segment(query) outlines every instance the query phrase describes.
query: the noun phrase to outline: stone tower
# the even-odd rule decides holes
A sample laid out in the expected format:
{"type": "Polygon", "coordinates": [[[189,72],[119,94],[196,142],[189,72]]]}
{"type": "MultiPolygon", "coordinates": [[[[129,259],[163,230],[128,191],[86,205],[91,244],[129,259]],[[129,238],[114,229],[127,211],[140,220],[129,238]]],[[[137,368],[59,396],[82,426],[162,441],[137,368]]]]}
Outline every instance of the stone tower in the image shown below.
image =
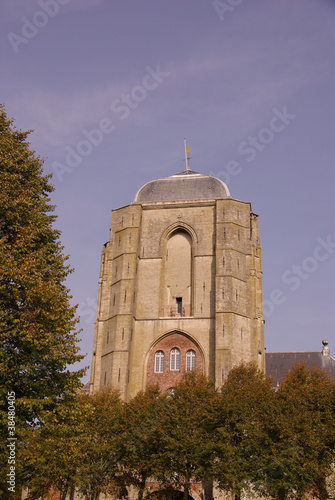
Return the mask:
{"type": "Polygon", "coordinates": [[[221,385],[230,369],[241,362],[254,362],[264,371],[264,326],[262,304],[261,248],[258,227],[258,216],[251,212],[251,204],[231,198],[227,185],[217,178],[188,170],[181,173],[149,182],[140,188],[131,204],[112,211],[110,238],[102,250],[97,313],[95,327],[90,387],[91,394],[109,385],[119,389],[124,399],[128,400],[149,384],[158,382],[163,390],[172,389],[184,370],[198,369],[215,380],[217,386],[221,385]]]}

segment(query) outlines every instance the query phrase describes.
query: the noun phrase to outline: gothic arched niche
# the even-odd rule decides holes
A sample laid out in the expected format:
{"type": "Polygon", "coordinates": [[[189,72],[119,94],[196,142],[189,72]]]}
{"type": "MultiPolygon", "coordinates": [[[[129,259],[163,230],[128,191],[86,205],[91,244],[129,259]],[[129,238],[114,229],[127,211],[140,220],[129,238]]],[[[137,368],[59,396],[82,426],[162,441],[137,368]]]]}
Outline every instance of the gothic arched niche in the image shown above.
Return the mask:
{"type": "Polygon", "coordinates": [[[192,239],[188,232],[182,229],[177,229],[169,237],[166,244],[166,250],[164,270],[164,316],[190,316],[192,313],[192,239]]]}
{"type": "Polygon", "coordinates": [[[204,374],[204,361],[202,349],[195,340],[188,335],[180,331],[172,331],[157,340],[151,348],[148,353],[146,371],[146,386],[158,384],[163,392],[175,387],[178,382],[186,371],[196,370],[204,374]]]}

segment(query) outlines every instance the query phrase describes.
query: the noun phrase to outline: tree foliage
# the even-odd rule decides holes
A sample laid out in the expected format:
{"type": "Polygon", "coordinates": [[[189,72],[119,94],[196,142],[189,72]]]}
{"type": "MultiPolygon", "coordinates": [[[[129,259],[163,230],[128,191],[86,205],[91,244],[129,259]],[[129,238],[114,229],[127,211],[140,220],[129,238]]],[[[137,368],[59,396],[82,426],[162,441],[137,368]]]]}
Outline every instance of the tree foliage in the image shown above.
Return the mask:
{"type": "Polygon", "coordinates": [[[171,486],[184,491],[184,499],[188,499],[191,483],[199,481],[206,481],[210,476],[211,466],[213,459],[213,433],[215,422],[216,394],[213,383],[204,376],[195,371],[185,373],[184,377],[179,381],[173,391],[166,400],[164,407],[164,412],[160,420],[160,447],[162,451],[159,464],[161,475],[171,486]]]}
{"type": "Polygon", "coordinates": [[[125,492],[126,478],[122,473],[121,462],[122,464],[122,434],[124,430],[124,404],[121,400],[118,391],[112,390],[106,390],[88,398],[90,410],[84,418],[85,426],[85,440],[81,441],[86,444],[82,451],[81,458],[77,466],[77,477],[79,485],[79,490],[86,499],[91,500],[97,499],[101,493],[106,494],[113,494],[119,499],[124,498],[125,492]]]}
{"type": "Polygon", "coordinates": [[[294,498],[301,499],[313,494],[321,499],[326,498],[326,478],[334,461],[335,438],[334,385],[325,372],[317,370],[310,371],[300,364],[290,372],[277,392],[271,387],[271,380],[252,365],[243,365],[233,369],[220,391],[216,391],[210,381],[196,372],[187,373],[170,394],[162,394],[157,387],[151,387],[127,403],[122,403],[117,393],[109,391],[89,397],[78,397],[75,404],[69,405],[66,401],[50,412],[44,428],[34,430],[25,451],[26,477],[33,498],[52,488],[64,495],[75,487],[89,500],[96,500],[101,493],[113,493],[118,498],[123,498],[127,486],[136,486],[139,500],[149,493],[148,486],[154,482],[158,488],[157,497],[182,492],[184,498],[191,494],[192,484],[199,482],[216,481],[221,488],[232,493],[235,499],[256,493],[280,500],[294,498]]]}
{"type": "Polygon", "coordinates": [[[128,485],[134,485],[138,490],[138,496],[139,500],[143,498],[146,482],[150,478],[159,476],[159,464],[161,460],[161,456],[165,453],[160,439],[162,432],[162,419],[164,412],[166,397],[160,393],[158,387],[151,387],[145,392],[139,392],[124,408],[124,430],[122,434],[121,451],[122,456],[120,461],[122,465],[122,471],[128,485]]]}
{"type": "Polygon", "coordinates": [[[317,369],[310,371],[303,364],[293,367],[276,393],[271,386],[271,380],[251,365],[236,367],[230,373],[221,391],[220,398],[219,424],[216,430],[217,456],[215,463],[216,478],[221,488],[227,489],[234,493],[236,499],[240,498],[242,491],[258,492],[279,500],[288,499],[302,499],[312,494],[321,499],[327,498],[326,479],[331,471],[331,465],[334,460],[335,440],[334,441],[335,418],[334,384],[325,371],[317,369]]]}
{"type": "Polygon", "coordinates": [[[67,495],[73,493],[75,488],[79,487],[78,474],[78,465],[85,460],[89,442],[89,437],[86,425],[92,414],[92,400],[85,396],[78,396],[75,400],[71,401],[71,405],[62,403],[56,406],[52,411],[47,412],[44,427],[25,429],[25,445],[20,454],[18,462],[20,463],[21,471],[25,486],[29,489],[29,498],[36,499],[47,495],[51,491],[59,491],[61,500],[65,499],[67,495]]]}
{"type": "MultiPolygon", "coordinates": [[[[0,338],[1,342],[0,359],[0,414],[1,438],[7,439],[7,393],[15,393],[15,399],[17,434],[26,425],[41,423],[44,410],[51,410],[58,400],[74,393],[80,385],[79,380],[84,370],[72,371],[66,368],[84,357],[78,354],[75,309],[69,302],[70,296],[64,282],[70,271],[59,240],[60,233],[52,227],[55,220],[54,208],[50,203],[50,194],[53,190],[47,175],[43,175],[42,160],[31,151],[26,140],[29,132],[17,131],[6,115],[4,107],[0,105],[0,338]]],[[[7,451],[2,448],[0,457],[4,460],[7,451]]]]}
{"type": "Polygon", "coordinates": [[[272,386],[272,380],[266,376],[252,365],[242,365],[231,370],[225,383],[220,391],[215,438],[216,459],[214,463],[215,476],[220,488],[231,491],[237,500],[243,491],[255,490],[259,484],[262,484],[262,471],[266,465],[270,450],[269,446],[273,423],[273,415],[275,404],[272,386]]]}
{"type": "Polygon", "coordinates": [[[25,486],[29,488],[29,498],[36,499],[42,496],[47,496],[50,491],[59,492],[61,500],[65,500],[68,495],[73,496],[75,490],[79,491],[86,500],[95,500],[101,493],[108,494],[116,494],[117,498],[123,498],[123,494],[125,482],[120,470],[120,438],[122,430],[121,425],[123,413],[121,400],[118,393],[114,391],[105,391],[90,397],[80,394],[71,404],[61,403],[48,415],[44,427],[37,429],[31,429],[27,431],[26,447],[21,453],[20,459],[25,486]]]}
{"type": "Polygon", "coordinates": [[[326,478],[331,472],[331,466],[335,458],[335,409],[334,384],[326,372],[318,369],[308,370],[304,364],[294,366],[286,376],[276,395],[276,402],[275,425],[271,434],[271,462],[264,480],[265,491],[279,500],[289,498],[301,499],[311,492],[319,498],[328,498],[326,488],[326,478]]]}

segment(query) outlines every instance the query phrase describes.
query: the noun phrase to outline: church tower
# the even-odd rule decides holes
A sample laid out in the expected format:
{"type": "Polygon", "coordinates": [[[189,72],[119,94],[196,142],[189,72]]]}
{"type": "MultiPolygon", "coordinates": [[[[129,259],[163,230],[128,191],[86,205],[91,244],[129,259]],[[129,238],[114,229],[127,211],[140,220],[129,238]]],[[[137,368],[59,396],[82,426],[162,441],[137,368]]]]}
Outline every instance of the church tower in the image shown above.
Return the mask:
{"type": "Polygon", "coordinates": [[[258,227],[258,216],[251,212],[251,204],[231,198],[227,185],[211,175],[203,175],[188,169],[181,173],[149,182],[139,189],[132,204],[112,211],[110,238],[102,250],[97,313],[95,327],[90,387],[91,394],[109,386],[119,389],[123,398],[129,400],[150,384],[158,383],[163,390],[172,389],[185,370],[197,369],[215,380],[217,386],[221,385],[232,367],[243,362],[254,362],[261,370],[265,370],[264,339],[264,326],[262,304],[261,248],[258,227]]]}

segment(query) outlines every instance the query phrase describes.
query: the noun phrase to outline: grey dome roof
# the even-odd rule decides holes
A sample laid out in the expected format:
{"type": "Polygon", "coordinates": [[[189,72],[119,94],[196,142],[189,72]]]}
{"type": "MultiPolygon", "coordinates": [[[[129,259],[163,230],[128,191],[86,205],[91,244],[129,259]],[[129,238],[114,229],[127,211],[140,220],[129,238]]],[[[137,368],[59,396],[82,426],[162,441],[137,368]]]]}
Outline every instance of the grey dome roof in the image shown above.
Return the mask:
{"type": "Polygon", "coordinates": [[[186,174],[182,173],[173,175],[169,177],[157,179],[149,182],[140,188],[135,197],[133,203],[148,203],[157,202],[180,201],[202,200],[211,199],[218,199],[230,197],[230,193],[228,188],[224,182],[210,175],[204,175],[197,173],[192,173],[186,174]]]}

